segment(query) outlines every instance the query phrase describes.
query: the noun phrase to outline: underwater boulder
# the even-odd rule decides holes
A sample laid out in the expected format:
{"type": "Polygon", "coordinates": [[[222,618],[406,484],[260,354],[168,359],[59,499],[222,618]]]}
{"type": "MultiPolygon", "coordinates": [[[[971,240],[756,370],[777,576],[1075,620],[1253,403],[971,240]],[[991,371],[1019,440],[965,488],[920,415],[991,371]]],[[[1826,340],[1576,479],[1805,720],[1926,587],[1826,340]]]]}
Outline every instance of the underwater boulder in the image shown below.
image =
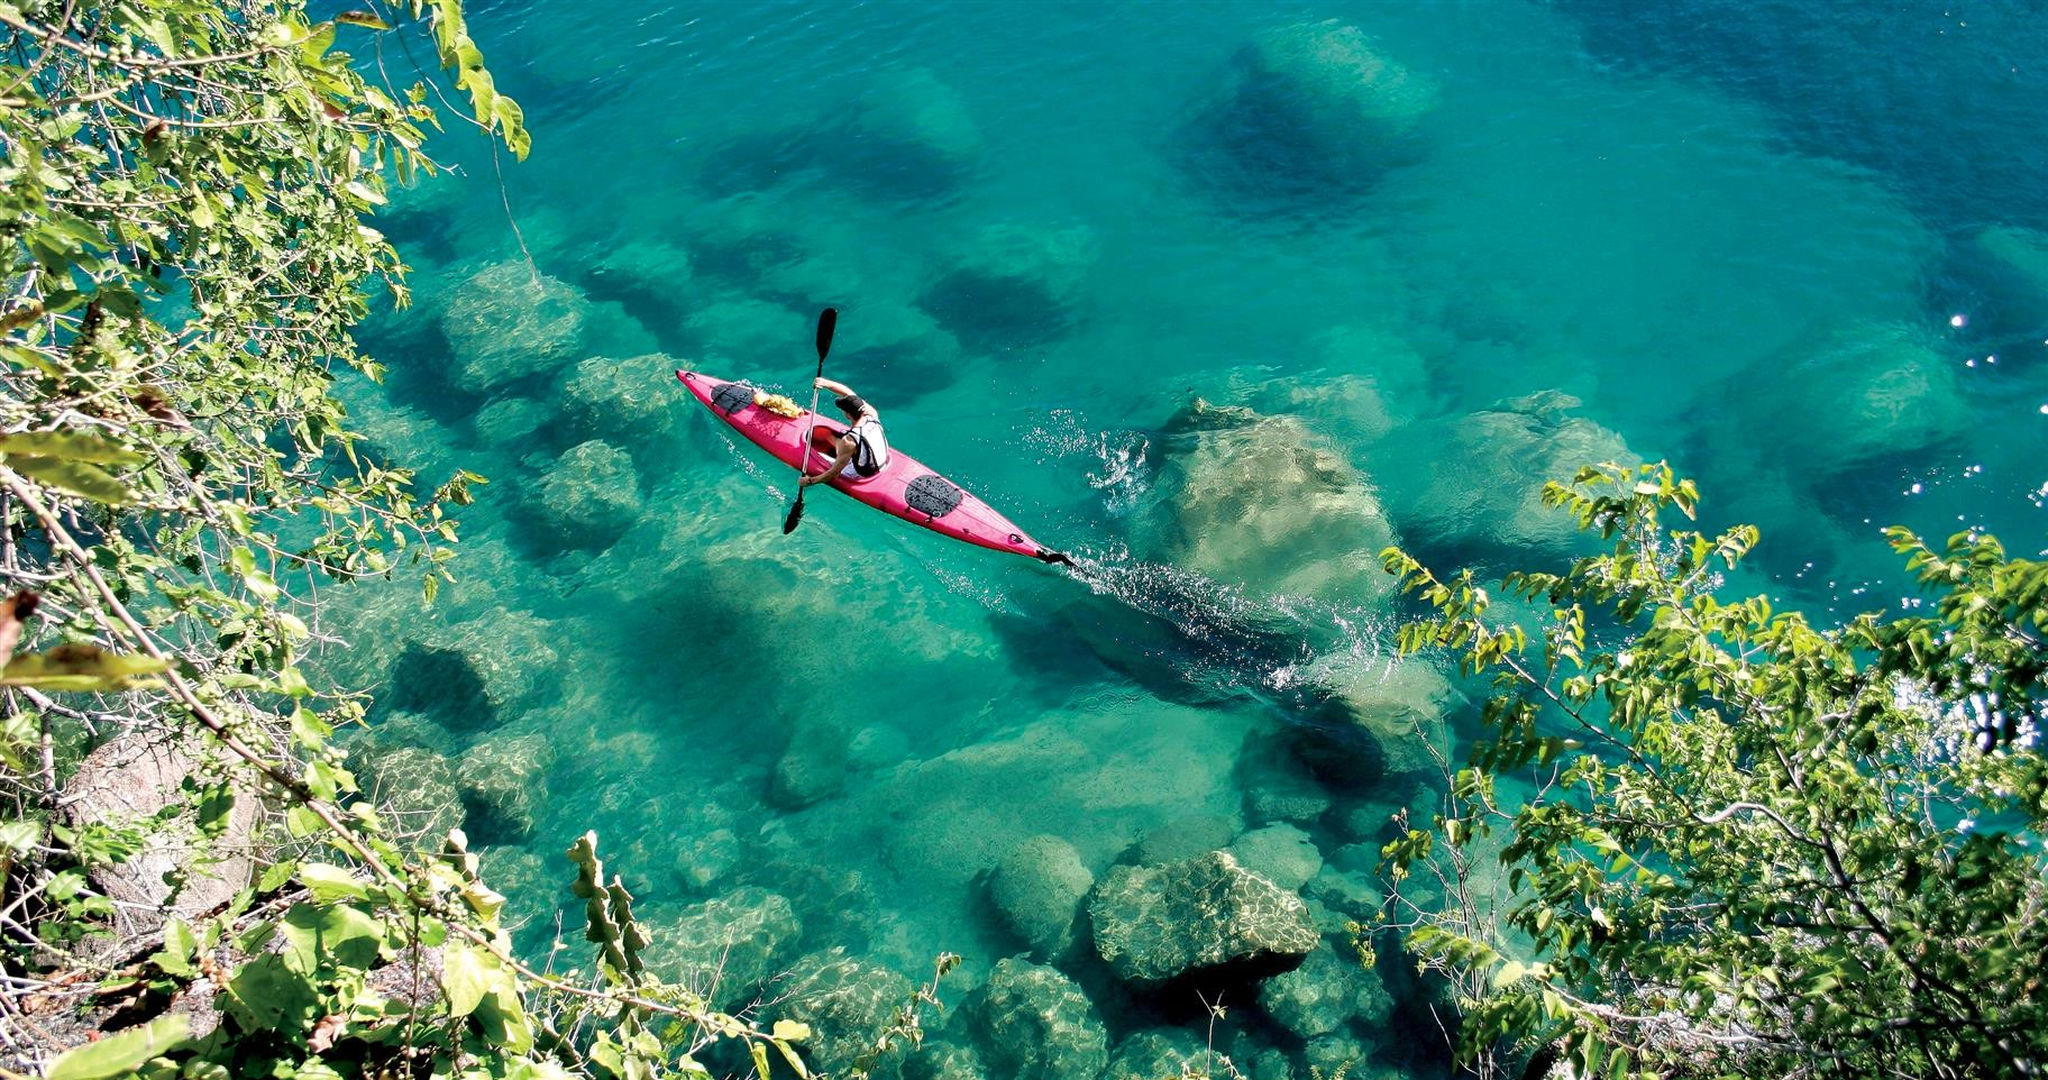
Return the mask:
{"type": "Polygon", "coordinates": [[[1273,28],[1257,35],[1234,59],[1229,91],[1197,118],[1188,143],[1203,149],[1194,161],[1197,174],[1233,189],[1269,195],[1276,191],[1303,198],[1327,198],[1332,193],[1368,188],[1388,168],[1417,160],[1422,152],[1417,127],[1438,106],[1436,83],[1390,58],[1380,44],[1356,26],[1331,20],[1273,28]]]}
{"type": "Polygon", "coordinates": [[[753,1000],[770,979],[787,969],[804,925],[786,898],[756,886],[746,886],[719,897],[687,906],[666,926],[656,926],[649,952],[649,966],[699,991],[720,1010],[730,1011],[753,1000]]]}
{"type": "Polygon", "coordinates": [[[929,1037],[905,1063],[904,1074],[912,1080],[984,1080],[989,1074],[979,1054],[971,1044],[929,1037]]]}
{"type": "Polygon", "coordinates": [[[471,419],[472,430],[479,443],[513,452],[521,451],[551,419],[551,412],[545,405],[528,397],[514,396],[494,400],[483,407],[471,419]]]}
{"type": "Polygon", "coordinates": [[[973,1025],[979,1032],[984,1055],[994,1075],[1023,1080],[1094,1080],[1108,1063],[1107,1032],[1097,1010],[1075,981],[1055,969],[1010,957],[997,961],[973,1008],[973,1025]]]}
{"type": "Polygon", "coordinates": [[[1357,1018],[1374,1027],[1386,1024],[1394,1004],[1377,974],[1364,966],[1356,955],[1342,955],[1326,942],[1312,951],[1300,967],[1266,980],[1259,988],[1259,1005],[1277,1024],[1304,1040],[1326,1035],[1357,1018]]]}
{"type": "Polygon", "coordinates": [[[587,283],[593,296],[616,300],[630,310],[673,312],[681,307],[694,277],[694,261],[688,249],[672,242],[636,238],[614,245],[608,245],[587,272],[587,283]]]}
{"type": "Polygon", "coordinates": [[[1143,1030],[1129,1035],[1117,1044],[1100,1080],[1170,1080],[1185,1076],[1230,1076],[1230,1071],[1211,1068],[1212,1055],[1201,1036],[1190,1030],[1169,1027],[1143,1030]]]}
{"type": "Polygon", "coordinates": [[[1310,355],[1322,363],[1322,370],[1272,379],[1251,388],[1244,402],[1261,414],[1298,416],[1339,443],[1371,443],[1382,439],[1398,427],[1428,412],[1433,405],[1426,360],[1416,346],[1395,332],[1373,325],[1344,325],[1319,333],[1310,346],[1310,355]]]}
{"type": "Polygon", "coordinates": [[[1971,255],[1964,272],[1991,303],[1990,332],[2039,338],[2048,322],[2048,233],[2022,227],[1998,226],[1984,228],[1973,238],[1971,255]]]}
{"type": "Polygon", "coordinates": [[[362,795],[381,810],[387,834],[400,837],[418,837],[421,845],[436,849],[448,830],[464,825],[464,809],[450,761],[436,752],[413,746],[380,747],[362,742],[351,750],[349,763],[362,795]]]}
{"type": "Polygon", "coordinates": [[[983,136],[960,94],[927,67],[893,68],[877,74],[855,105],[845,133],[832,142],[836,176],[856,181],[864,188],[892,199],[930,199],[950,194],[968,176],[983,155],[983,136]]]}
{"type": "Polygon", "coordinates": [[[1010,930],[1031,947],[1033,956],[1042,961],[1056,961],[1075,945],[1075,923],[1081,907],[1095,880],[1072,844],[1057,836],[1042,834],[1020,842],[1000,858],[989,877],[989,891],[992,902],[1010,930]]]}
{"type": "Polygon", "coordinates": [[[829,722],[801,723],[770,775],[769,803],[783,810],[798,810],[839,794],[845,782],[848,740],[844,732],[829,722]]]}
{"type": "Polygon", "coordinates": [[[1241,978],[1275,974],[1293,968],[1318,942],[1317,930],[1302,899],[1243,868],[1229,853],[1216,852],[1178,863],[1149,867],[1115,866],[1103,877],[1088,905],[1097,952],[1123,980],[1142,986],[1156,986],[1190,975],[1241,978]]]}
{"type": "Polygon", "coordinates": [[[1139,865],[1159,865],[1184,861],[1226,847],[1240,830],[1240,824],[1233,819],[1217,814],[1196,812],[1175,818],[1148,832],[1134,849],[1129,861],[1139,865]]]}
{"type": "Polygon", "coordinates": [[[428,623],[408,628],[407,645],[390,672],[390,690],[379,703],[395,710],[428,713],[453,731],[466,732],[499,725],[535,705],[542,696],[553,689],[557,656],[551,623],[527,612],[496,608],[478,617],[451,625],[428,623]]]}
{"type": "Polygon", "coordinates": [[[568,548],[599,549],[608,547],[640,517],[641,505],[638,474],[628,453],[604,441],[591,440],[571,448],[544,472],[536,488],[535,524],[551,538],[568,548]]]}
{"type": "Polygon", "coordinates": [[[1543,505],[1542,487],[1551,480],[1568,482],[1581,468],[1609,461],[1632,467],[1641,461],[1617,433],[1574,413],[1584,404],[1577,398],[1552,390],[1506,400],[1447,423],[1421,443],[1432,448],[1421,466],[1427,478],[1420,487],[1408,489],[1409,500],[1397,515],[1404,529],[1439,544],[1568,556],[1588,543],[1571,515],[1543,505]]]}
{"type": "Polygon", "coordinates": [[[1284,890],[1298,891],[1316,876],[1323,866],[1323,858],[1305,831],[1287,824],[1276,824],[1249,831],[1238,837],[1227,850],[1244,869],[1265,878],[1284,890]]]}
{"type": "MultiPolygon", "coordinates": [[[[915,990],[909,979],[891,969],[848,955],[842,947],[806,956],[794,963],[787,982],[777,985],[777,995],[783,999],[774,1012],[775,1019],[808,1024],[813,1035],[802,1043],[800,1051],[810,1069],[832,1076],[846,1075],[862,1058],[875,1050],[878,1041],[898,1019],[898,1011],[911,1003],[915,990]]],[[[882,1064],[893,1062],[885,1055],[882,1064]]]]}
{"type": "Polygon", "coordinates": [[[457,758],[455,782],[466,812],[467,830],[475,841],[486,844],[517,843],[533,833],[537,798],[546,790],[546,777],[554,762],[554,750],[545,737],[534,734],[501,739],[483,739],[471,745],[457,758]]]}
{"type": "Polygon", "coordinates": [[[992,352],[1046,344],[1066,335],[1082,316],[1087,276],[1099,256],[1095,233],[1086,226],[1035,228],[1013,223],[999,223],[984,227],[920,296],[917,304],[944,325],[971,351],[992,352]]]}
{"type": "Polygon", "coordinates": [[[1825,477],[1845,472],[1880,458],[1915,452],[1967,433],[1973,423],[1957,372],[1958,365],[1938,352],[1924,330],[1891,322],[1843,329],[1805,350],[1788,365],[1744,382],[1736,392],[1751,396],[1764,389],[1781,406],[1769,428],[1773,456],[1812,476],[1825,477]]]}
{"type": "Polygon", "coordinates": [[[1297,418],[1262,416],[1247,409],[1215,406],[1198,399],[1169,425],[1164,462],[1157,483],[1159,532],[1164,553],[1176,564],[1222,581],[1242,581],[1247,588],[1268,595],[1317,598],[1340,605],[1378,604],[1390,596],[1396,583],[1381,568],[1378,553],[1397,538],[1375,491],[1331,442],[1313,434],[1297,418]]]}
{"type": "Polygon", "coordinates": [[[842,317],[833,356],[845,358],[845,370],[861,372],[856,389],[884,410],[910,404],[925,395],[951,386],[959,377],[961,349],[958,340],[921,309],[907,303],[886,300],[841,308],[842,317]]]}
{"type": "Polygon", "coordinates": [[[610,440],[615,443],[636,443],[658,437],[670,429],[681,409],[674,373],[681,365],[667,354],[653,353],[620,360],[599,356],[579,361],[563,385],[560,403],[561,420],[571,438],[610,440]]]}
{"type": "Polygon", "coordinates": [[[539,273],[523,261],[493,264],[475,273],[453,291],[441,313],[441,326],[458,361],[453,381],[461,390],[481,394],[514,382],[553,371],[577,355],[591,307],[580,291],[551,276],[539,273]]]}

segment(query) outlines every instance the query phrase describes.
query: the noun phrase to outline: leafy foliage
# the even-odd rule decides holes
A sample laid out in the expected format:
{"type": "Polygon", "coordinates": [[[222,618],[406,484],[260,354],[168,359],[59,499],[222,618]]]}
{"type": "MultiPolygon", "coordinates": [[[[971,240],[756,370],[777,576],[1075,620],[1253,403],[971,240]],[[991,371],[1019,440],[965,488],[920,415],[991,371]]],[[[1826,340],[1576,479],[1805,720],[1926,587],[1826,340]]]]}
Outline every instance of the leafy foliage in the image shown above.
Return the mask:
{"type": "Polygon", "coordinates": [[[1932,599],[1931,614],[1863,615],[1825,631],[1759,597],[1722,599],[1720,572],[1736,567],[1758,539],[1746,525],[1712,536],[1663,525],[1671,510],[1693,517],[1698,492],[1661,464],[1636,471],[1609,464],[1547,488],[1544,498],[1613,545],[1559,573],[1511,573],[1502,590],[1549,607],[1533,630],[1489,616],[1490,599],[1468,571],[1443,580],[1397,549],[1383,559],[1435,612],[1403,629],[1403,649],[1456,649],[1467,674],[1492,673],[1497,692],[1483,710],[1487,737],[1455,778],[1450,812],[1388,844],[1384,871],[1408,892],[1409,948],[1463,989],[1465,1061],[1486,1072],[1515,1052],[1568,1058],[1580,1075],[2026,1075],[2048,1067],[2048,931],[2040,917],[2048,898],[2041,826],[2048,815],[2048,765],[2042,755],[2048,564],[2009,557],[1992,537],[1964,532],[1936,551],[1902,528],[1888,534],[1932,599]],[[1450,885],[1449,904],[1415,896],[1431,878],[1450,885]],[[1493,890],[1497,906],[1469,902],[1493,890]]]}
{"type": "MultiPolygon", "coordinates": [[[[360,796],[332,734],[364,714],[361,698],[310,683],[300,665],[306,649],[335,639],[320,626],[322,589],[410,568],[431,600],[458,535],[454,514],[482,478],[460,471],[428,493],[402,465],[369,461],[332,386],[341,371],[383,376],[347,335],[379,282],[405,299],[400,256],[369,222],[391,182],[436,169],[423,144],[444,115],[456,115],[524,155],[530,143],[518,105],[497,91],[454,0],[419,0],[314,22],[298,0],[133,0],[122,4],[0,3],[0,581],[0,687],[0,1010],[13,1067],[59,1078],[396,1075],[506,1077],[707,1075],[691,1055],[725,1042],[763,1063],[769,1046],[801,1072],[796,1031],[717,1012],[693,991],[648,977],[636,955],[650,941],[617,877],[605,882],[592,834],[571,853],[593,900],[587,937],[600,946],[590,971],[538,972],[516,957],[464,837],[408,838],[360,796]],[[220,842],[249,807],[265,868],[227,901],[177,917],[128,920],[98,884],[177,828],[220,842]],[[67,778],[90,749],[126,739],[166,748],[192,766],[162,812],[135,824],[79,820],[61,811],[67,778]],[[417,39],[468,96],[468,115],[449,112],[435,73],[395,87],[381,51],[387,41],[410,59],[417,39]],[[203,985],[213,988],[218,1027],[189,1026],[182,1009],[203,985]],[[73,1016],[103,1027],[104,1036],[51,1059],[79,1036],[46,1031],[73,1016]],[[380,51],[373,69],[341,50],[360,44],[380,51]]],[[[172,874],[171,908],[192,882],[188,866],[172,874]]]]}

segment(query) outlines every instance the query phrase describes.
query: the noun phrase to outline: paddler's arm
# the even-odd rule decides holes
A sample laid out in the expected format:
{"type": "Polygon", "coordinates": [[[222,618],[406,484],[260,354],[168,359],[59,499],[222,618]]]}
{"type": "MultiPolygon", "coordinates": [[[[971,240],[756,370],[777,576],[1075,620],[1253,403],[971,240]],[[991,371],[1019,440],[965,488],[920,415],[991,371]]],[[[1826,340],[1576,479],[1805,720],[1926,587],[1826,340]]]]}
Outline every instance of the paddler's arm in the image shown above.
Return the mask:
{"type": "Polygon", "coordinates": [[[856,441],[848,437],[842,437],[837,444],[837,452],[833,464],[824,472],[814,476],[806,475],[800,481],[800,486],[807,486],[812,484],[828,482],[840,476],[851,462],[857,446],[856,441]]]}
{"type": "Polygon", "coordinates": [[[814,386],[826,390],[839,397],[856,394],[851,388],[844,384],[819,375],[814,382],[814,386]]]}

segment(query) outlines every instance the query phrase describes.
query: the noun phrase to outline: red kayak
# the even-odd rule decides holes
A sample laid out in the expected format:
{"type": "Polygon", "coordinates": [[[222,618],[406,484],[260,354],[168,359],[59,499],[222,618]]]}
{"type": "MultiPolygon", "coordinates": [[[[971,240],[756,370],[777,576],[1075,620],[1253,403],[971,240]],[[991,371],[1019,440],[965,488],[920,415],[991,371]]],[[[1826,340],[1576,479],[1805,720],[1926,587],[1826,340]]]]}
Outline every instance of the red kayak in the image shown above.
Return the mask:
{"type": "MultiPolygon", "coordinates": [[[[875,476],[858,480],[844,473],[828,485],[866,505],[950,537],[987,548],[1031,557],[1050,563],[1072,564],[1066,556],[1042,547],[989,505],[900,451],[891,448],[888,464],[875,476]]],[[[680,369],[675,375],[696,398],[745,437],[793,469],[797,468],[805,431],[810,428],[813,436],[803,471],[814,475],[828,469],[834,459],[833,447],[848,426],[840,420],[809,412],[791,419],[755,405],[755,387],[680,369]]]]}

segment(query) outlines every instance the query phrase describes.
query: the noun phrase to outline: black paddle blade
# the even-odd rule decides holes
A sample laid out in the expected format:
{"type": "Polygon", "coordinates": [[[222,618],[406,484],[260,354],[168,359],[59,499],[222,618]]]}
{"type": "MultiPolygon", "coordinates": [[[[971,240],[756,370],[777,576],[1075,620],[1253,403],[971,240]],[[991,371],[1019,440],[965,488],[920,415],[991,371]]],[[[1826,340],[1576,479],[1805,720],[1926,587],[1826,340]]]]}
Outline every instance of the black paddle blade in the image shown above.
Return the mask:
{"type": "Polygon", "coordinates": [[[828,307],[822,311],[819,317],[816,336],[816,347],[821,366],[829,350],[836,326],[837,314],[836,309],[828,307]]]}
{"type": "Polygon", "coordinates": [[[793,532],[799,525],[803,516],[804,505],[801,492],[793,504],[783,524],[782,533],[787,535],[793,532]]]}

